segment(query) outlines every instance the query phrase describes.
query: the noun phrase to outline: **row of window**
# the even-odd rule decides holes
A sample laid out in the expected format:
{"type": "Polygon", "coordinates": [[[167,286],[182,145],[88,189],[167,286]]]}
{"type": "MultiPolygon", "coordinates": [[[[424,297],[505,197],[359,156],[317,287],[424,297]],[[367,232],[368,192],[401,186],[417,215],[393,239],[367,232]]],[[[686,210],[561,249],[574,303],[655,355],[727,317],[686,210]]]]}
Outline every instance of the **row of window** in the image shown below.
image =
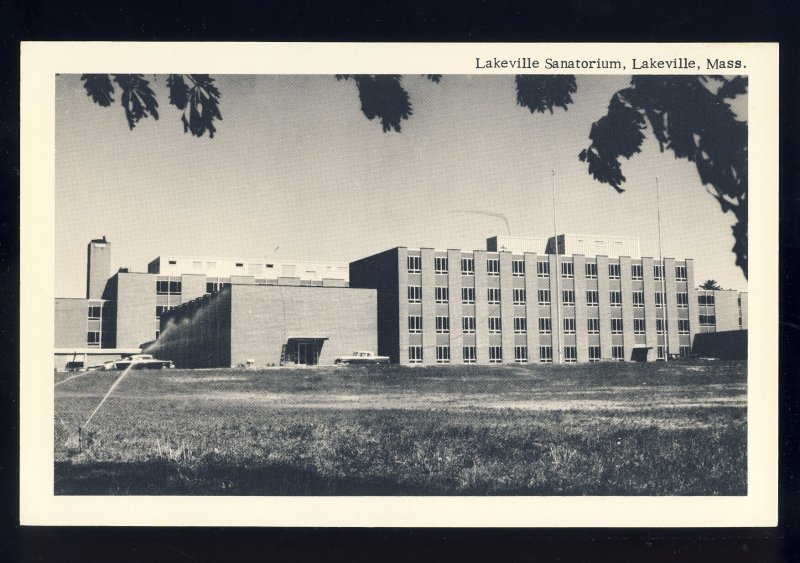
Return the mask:
{"type": "Polygon", "coordinates": [[[160,295],[180,295],[182,292],[182,281],[162,281],[158,280],[160,281],[156,281],[156,293],[160,295]]]}
{"type": "MultiPolygon", "coordinates": [[[[409,303],[422,303],[422,286],[411,285],[407,287],[409,303]]],[[[449,288],[445,286],[436,286],[434,290],[436,303],[449,303],[449,288]]],[[[461,287],[462,304],[475,304],[475,287],[461,287]]],[[[517,288],[512,290],[512,300],[515,305],[522,305],[527,303],[526,289],[517,288]]],[[[488,304],[499,304],[501,300],[501,288],[488,288],[487,293],[488,304]]],[[[549,305],[551,301],[551,291],[547,289],[538,289],[537,294],[537,302],[541,305],[549,305]]],[[[632,296],[633,308],[643,308],[645,303],[645,295],[643,291],[633,291],[632,296]]],[[[622,291],[609,291],[609,302],[611,307],[622,307],[622,291]]],[[[562,290],[562,303],[566,306],[575,306],[575,290],[562,290]]],[[[586,293],[586,301],[588,306],[599,306],[599,291],[589,289],[586,293]]],[[[688,292],[678,292],[676,296],[677,308],[688,308],[688,292]]],[[[664,292],[655,292],[655,305],[660,308],[665,306],[664,292]]]]}
{"type": "MultiPolygon", "coordinates": [[[[408,315],[408,333],[422,333],[422,315],[408,315]]],[[[450,333],[450,318],[446,316],[436,316],[435,321],[435,329],[437,333],[450,333]]],[[[476,318],[472,316],[462,316],[462,332],[467,334],[476,333],[476,318]]],[[[488,318],[488,333],[502,333],[502,317],[492,316],[488,318]]],[[[513,322],[513,329],[516,334],[527,334],[527,317],[514,317],[513,322]]],[[[552,330],[551,317],[539,317],[538,322],[539,334],[550,334],[552,330]]],[[[576,334],[576,318],[567,316],[563,321],[563,334],[576,334]]],[[[600,318],[588,318],[587,323],[588,334],[600,334],[600,318]]],[[[622,334],[624,326],[622,318],[611,318],[610,323],[611,334],[622,334]]],[[[645,319],[633,319],[633,334],[645,334],[645,319]]],[[[678,334],[689,334],[689,319],[680,319],[677,321],[678,327],[678,334]]],[[[656,334],[664,334],[664,319],[656,319],[656,334]]],[[[701,315],[700,324],[714,324],[713,315],[710,322],[701,315]]]]}
{"type": "MultiPolygon", "coordinates": [[[[475,345],[462,346],[462,363],[477,363],[477,350],[475,345]]],[[[418,345],[408,346],[408,359],[410,363],[423,363],[423,347],[418,345]]],[[[451,359],[450,347],[445,345],[435,347],[435,358],[437,363],[449,363],[451,359]]],[[[514,363],[528,363],[528,346],[519,345],[514,347],[514,363]]],[[[490,346],[488,350],[489,354],[489,363],[501,363],[503,359],[503,351],[502,346],[490,346]]],[[[539,362],[546,363],[553,363],[553,353],[552,346],[539,346],[539,362]]],[[[569,363],[577,363],[577,346],[564,346],[563,351],[563,361],[569,363]]],[[[588,349],[588,358],[590,362],[596,362],[601,360],[601,346],[592,344],[588,349]]],[[[624,345],[612,345],[611,350],[611,359],[621,361],[625,359],[624,345]]],[[[690,350],[690,346],[679,346],[680,357],[688,357],[690,350]]],[[[661,360],[665,359],[665,351],[664,346],[657,346],[657,359],[661,360]]]]}
{"type": "MultiPolygon", "coordinates": [[[[422,266],[421,256],[407,256],[407,269],[409,273],[420,273],[422,266]]],[[[435,274],[447,274],[449,270],[448,257],[435,257],[434,262],[435,274]]],[[[500,261],[496,258],[489,258],[486,262],[487,275],[500,276],[500,261]]],[[[461,275],[474,275],[475,271],[473,258],[461,258],[461,275]]],[[[512,263],[512,276],[525,276],[525,260],[514,259],[512,263]]],[[[548,277],[550,273],[549,261],[539,260],[537,264],[537,277],[548,277]]],[[[561,273],[563,278],[574,278],[574,263],[564,261],[561,265],[561,273]]],[[[634,263],[631,267],[631,277],[634,281],[643,279],[643,265],[634,263]]],[[[586,262],[585,267],[585,274],[588,279],[597,278],[597,264],[593,262],[586,262]]],[[[677,281],[687,281],[686,265],[676,265],[675,273],[677,281]]],[[[609,264],[609,279],[620,279],[620,264],[609,264]]],[[[654,279],[663,279],[662,265],[658,264],[654,266],[654,279]]]]}

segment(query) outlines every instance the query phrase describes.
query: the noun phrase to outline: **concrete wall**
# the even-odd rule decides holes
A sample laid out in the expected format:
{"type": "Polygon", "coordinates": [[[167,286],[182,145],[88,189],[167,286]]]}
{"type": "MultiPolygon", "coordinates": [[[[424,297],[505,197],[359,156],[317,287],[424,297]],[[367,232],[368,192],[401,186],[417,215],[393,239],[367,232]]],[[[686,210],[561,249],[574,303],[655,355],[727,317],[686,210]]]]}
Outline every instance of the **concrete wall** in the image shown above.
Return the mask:
{"type": "Polygon", "coordinates": [[[88,244],[87,251],[87,292],[86,297],[90,299],[101,299],[105,286],[110,275],[111,253],[111,246],[109,242],[96,241],[92,241],[88,244]]]}
{"type": "Polygon", "coordinates": [[[394,363],[401,363],[403,359],[407,360],[408,333],[406,324],[401,327],[401,323],[407,323],[407,298],[405,285],[400,291],[405,276],[401,276],[401,272],[405,272],[406,248],[395,248],[367,258],[350,263],[349,279],[351,288],[368,288],[377,290],[376,324],[377,328],[377,350],[379,354],[389,356],[394,363]],[[401,347],[403,351],[403,358],[401,358],[401,347]]]}
{"type": "Polygon", "coordinates": [[[85,348],[87,344],[88,321],[87,316],[89,300],[76,298],[55,298],[55,348],[85,348]]]}
{"type": "Polygon", "coordinates": [[[716,317],[716,331],[721,332],[735,330],[739,330],[739,295],[737,291],[729,290],[714,291],[714,298],[715,304],[714,308],[716,317]]]}
{"type": "Polygon", "coordinates": [[[153,340],[157,329],[156,318],[156,275],[141,273],[119,273],[115,275],[116,327],[116,346],[120,348],[134,348],[153,340]]]}
{"type": "Polygon", "coordinates": [[[337,356],[348,355],[357,350],[375,350],[377,346],[377,304],[376,291],[369,289],[242,285],[232,285],[229,291],[231,296],[230,315],[231,322],[230,365],[237,365],[251,359],[258,365],[279,364],[283,345],[291,338],[326,338],[320,351],[319,364],[332,364],[337,356]]]}
{"type": "Polygon", "coordinates": [[[89,331],[100,333],[100,341],[97,347],[107,348],[115,346],[113,320],[111,316],[112,304],[108,302],[97,299],[69,298],[56,298],[54,302],[54,348],[84,348],[89,347],[88,336],[89,331]],[[90,306],[101,307],[101,314],[99,319],[89,319],[88,312],[90,306]]]}

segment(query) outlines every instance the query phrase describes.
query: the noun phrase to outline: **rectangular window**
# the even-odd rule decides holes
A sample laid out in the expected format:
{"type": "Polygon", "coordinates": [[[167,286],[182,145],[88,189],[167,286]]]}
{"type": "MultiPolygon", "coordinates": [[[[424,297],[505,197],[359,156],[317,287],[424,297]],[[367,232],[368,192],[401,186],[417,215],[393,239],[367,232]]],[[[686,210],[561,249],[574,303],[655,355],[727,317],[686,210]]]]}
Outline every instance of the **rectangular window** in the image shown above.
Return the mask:
{"type": "Polygon", "coordinates": [[[88,346],[100,346],[100,331],[87,331],[87,342],[88,346]]]}
{"type": "Polygon", "coordinates": [[[599,294],[597,290],[590,290],[586,292],[587,306],[597,307],[599,304],[599,294]]]}
{"type": "Polygon", "coordinates": [[[489,363],[502,363],[502,346],[489,346],[489,363]]]}
{"type": "Polygon", "coordinates": [[[688,293],[684,292],[679,292],[676,297],[677,303],[677,307],[680,308],[687,308],[688,306],[688,293]]]}
{"type": "Polygon", "coordinates": [[[487,259],[487,274],[490,276],[499,276],[500,270],[499,259],[487,259]]]}
{"type": "Polygon", "coordinates": [[[157,294],[161,295],[165,295],[169,294],[169,282],[167,281],[156,281],[156,290],[157,294]]]}
{"type": "Polygon", "coordinates": [[[476,322],[474,316],[463,316],[462,319],[462,331],[465,333],[475,333],[476,327],[476,322]]]}
{"type": "Polygon", "coordinates": [[[623,320],[620,318],[611,318],[611,334],[622,334],[623,330],[623,320]]]}
{"type": "Polygon", "coordinates": [[[610,291],[610,307],[622,307],[621,291],[610,291]]]}
{"type": "Polygon", "coordinates": [[[678,319],[678,334],[689,334],[689,320],[687,319],[678,319]]]}
{"type": "Polygon", "coordinates": [[[698,301],[699,305],[704,306],[715,306],[715,295],[712,293],[706,293],[704,294],[702,293],[698,295],[698,301]]]}
{"type": "Polygon", "coordinates": [[[461,258],[461,267],[462,275],[469,276],[474,275],[474,258],[461,258]]]}
{"type": "Polygon", "coordinates": [[[514,333],[519,334],[525,334],[527,331],[527,317],[514,317],[514,333]]]}
{"type": "Polygon", "coordinates": [[[550,304],[550,290],[544,289],[539,289],[538,292],[538,303],[541,305],[546,305],[550,304]]]}
{"type": "Polygon", "coordinates": [[[597,264],[594,262],[587,262],[585,265],[585,270],[586,278],[591,279],[597,279],[597,264]]]}
{"type": "Polygon", "coordinates": [[[662,345],[658,345],[657,348],[657,360],[665,360],[665,347],[662,345]]]}
{"type": "Polygon", "coordinates": [[[407,291],[408,289],[408,299],[409,303],[421,303],[422,286],[408,286],[407,291]]]}
{"type": "Polygon", "coordinates": [[[644,291],[634,291],[632,295],[633,297],[633,308],[644,308],[644,291]]]}
{"type": "Polygon", "coordinates": [[[158,330],[156,330],[155,333],[155,337],[156,341],[158,339],[160,335],[160,331],[158,330]]]}
{"type": "Polygon", "coordinates": [[[418,315],[408,315],[408,329],[409,333],[422,333],[422,317],[418,315]]]}
{"type": "Polygon", "coordinates": [[[435,289],[435,303],[447,303],[449,299],[449,288],[446,286],[436,286],[435,289]]]}
{"type": "Polygon", "coordinates": [[[488,304],[500,304],[500,288],[489,288],[487,292],[488,296],[488,304]]]}
{"type": "Polygon", "coordinates": [[[513,303],[517,305],[522,305],[526,303],[526,289],[513,289],[513,303]]]}
{"type": "Polygon", "coordinates": [[[462,287],[462,303],[469,304],[475,304],[475,291],[474,287],[462,287]]]}
{"type": "Polygon", "coordinates": [[[634,319],[634,326],[633,330],[634,334],[645,334],[645,319],[634,319]]]}
{"type": "Polygon", "coordinates": [[[489,317],[488,319],[489,333],[501,333],[501,317],[489,317]]]}
{"type": "Polygon", "coordinates": [[[686,281],[687,279],[687,275],[686,266],[684,265],[682,266],[677,266],[675,267],[676,275],[676,281],[686,281]]]}
{"type": "Polygon", "coordinates": [[[656,333],[659,334],[664,334],[665,329],[664,328],[664,319],[657,318],[656,321],[656,333]]]}
{"type": "Polygon", "coordinates": [[[218,284],[214,282],[207,282],[206,285],[206,293],[210,294],[215,292],[218,291],[218,284]]]}
{"type": "Polygon", "coordinates": [[[690,346],[686,345],[683,345],[679,346],[679,353],[681,358],[688,358],[690,354],[690,346]]]}
{"type": "Polygon", "coordinates": [[[715,315],[699,314],[699,321],[700,325],[709,326],[713,326],[716,324],[715,315]]]}
{"type": "Polygon", "coordinates": [[[463,346],[462,351],[463,363],[476,363],[476,347],[473,345],[469,346],[463,346]]]}
{"type": "Polygon", "coordinates": [[[662,280],[663,278],[663,266],[660,264],[655,264],[654,267],[654,279],[657,280],[662,280]]]}
{"type": "Polygon", "coordinates": [[[612,345],[612,359],[621,361],[624,360],[624,347],[621,345],[612,345]]]}
{"type": "Polygon", "coordinates": [[[539,317],[539,334],[551,334],[551,319],[548,317],[539,317]]]}
{"type": "Polygon", "coordinates": [[[101,306],[88,306],[88,320],[97,320],[101,319],[101,306]]]}
{"type": "Polygon", "coordinates": [[[631,276],[633,280],[643,280],[643,268],[641,264],[631,264],[631,276]]]}
{"type": "Polygon", "coordinates": [[[552,346],[539,346],[539,361],[543,363],[552,363],[552,346]]]}
{"type": "Polygon", "coordinates": [[[156,318],[159,319],[163,314],[163,313],[169,309],[169,307],[165,306],[156,306],[156,318]]]}
{"type": "Polygon", "coordinates": [[[178,281],[170,281],[169,284],[169,293],[172,295],[178,295],[182,293],[182,282],[178,281]]]}
{"type": "Polygon", "coordinates": [[[610,264],[608,265],[609,273],[609,279],[620,279],[620,265],[618,264],[610,264]]]}
{"type": "Polygon", "coordinates": [[[564,334],[575,334],[576,328],[576,323],[575,318],[567,317],[563,319],[564,330],[564,334]]]}
{"type": "Polygon", "coordinates": [[[435,273],[440,274],[448,274],[448,257],[435,257],[435,273]]]}
{"type": "Polygon", "coordinates": [[[600,361],[601,357],[600,345],[593,345],[588,347],[589,358],[589,362],[596,362],[600,361]]]}
{"type": "Polygon", "coordinates": [[[587,318],[588,332],[590,334],[599,334],[599,328],[600,324],[598,318],[587,318]]]}
{"type": "Polygon", "coordinates": [[[537,277],[549,277],[549,261],[537,261],[537,277]]]}
{"type": "Polygon", "coordinates": [[[525,276],[525,264],[524,260],[512,260],[512,275],[519,277],[525,276]]]}
{"type": "Polygon", "coordinates": [[[408,273],[417,273],[421,272],[421,256],[407,256],[407,269],[408,273]]]}
{"type": "Polygon", "coordinates": [[[436,363],[450,363],[450,347],[445,345],[436,346],[436,363]]]}
{"type": "Polygon", "coordinates": [[[514,347],[514,363],[528,363],[528,355],[527,346],[522,345],[518,345],[514,347]]]}
{"type": "Polygon", "coordinates": [[[577,346],[564,346],[564,361],[567,363],[573,363],[577,362],[577,346]]]}
{"type": "Polygon", "coordinates": [[[449,333],[450,328],[449,325],[449,317],[445,316],[436,316],[436,333],[449,333]]]}
{"type": "Polygon", "coordinates": [[[665,306],[664,293],[659,291],[655,293],[655,305],[657,308],[661,308],[665,306]]]}
{"type": "Polygon", "coordinates": [[[569,279],[574,277],[574,266],[572,262],[563,262],[561,265],[562,274],[562,278],[566,278],[569,279]]]}
{"type": "Polygon", "coordinates": [[[563,304],[567,306],[575,306],[575,294],[574,290],[562,290],[563,304]]]}
{"type": "Polygon", "coordinates": [[[413,345],[408,347],[408,358],[410,363],[421,363],[423,360],[423,350],[422,346],[418,345],[413,345]]]}

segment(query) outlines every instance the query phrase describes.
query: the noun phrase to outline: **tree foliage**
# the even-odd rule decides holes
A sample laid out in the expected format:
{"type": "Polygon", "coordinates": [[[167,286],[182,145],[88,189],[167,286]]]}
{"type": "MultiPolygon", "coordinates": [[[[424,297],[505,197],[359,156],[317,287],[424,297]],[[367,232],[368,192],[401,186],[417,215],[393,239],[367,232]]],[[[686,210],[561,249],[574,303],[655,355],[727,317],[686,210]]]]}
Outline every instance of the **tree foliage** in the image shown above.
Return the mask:
{"type": "Polygon", "coordinates": [[[717,281],[712,279],[708,279],[700,285],[700,289],[707,290],[721,290],[722,288],[717,281]]]}
{"type": "Polygon", "coordinates": [[[695,163],[701,182],[717,200],[723,212],[732,212],[737,221],[732,230],[735,241],[733,248],[737,264],[747,277],[748,249],[747,223],[748,161],[747,122],[738,120],[729,103],[730,98],[747,93],[747,78],[741,76],[730,79],[719,76],[633,76],[629,87],[615,93],[610,102],[607,114],[593,124],[589,136],[591,144],[579,154],[579,158],[588,164],[589,172],[598,181],[609,184],[621,193],[624,180],[620,158],[628,159],[639,151],[645,135],[641,132],[649,127],[663,152],[669,149],[675,157],[695,163]]]}
{"type": "MultiPolygon", "coordinates": [[[[211,139],[216,131],[213,121],[222,119],[219,104],[220,92],[213,83],[215,79],[205,74],[191,74],[187,75],[173,74],[168,76],[169,102],[183,112],[181,119],[184,126],[184,132],[190,132],[193,136],[202,137],[207,131],[211,139]]],[[[117,84],[121,93],[120,102],[124,109],[129,128],[133,129],[140,120],[151,116],[157,121],[159,117],[157,99],[147,80],[140,74],[83,74],[81,78],[88,96],[101,107],[109,107],[114,100],[115,89],[113,83],[117,84]]]]}
{"type": "MultiPolygon", "coordinates": [[[[634,75],[628,86],[612,95],[606,114],[593,123],[588,135],[590,143],[577,157],[588,165],[588,173],[599,182],[608,184],[621,193],[625,182],[621,159],[629,159],[640,151],[648,129],[656,139],[662,152],[671,151],[675,157],[694,163],[702,183],[719,204],[723,212],[732,212],[737,220],[732,229],[736,263],[747,277],[748,251],[748,178],[747,123],[737,118],[728,101],[739,95],[747,94],[747,77],[634,75]]],[[[412,102],[401,75],[336,75],[337,80],[353,81],[356,86],[363,115],[371,121],[377,118],[384,132],[400,132],[404,121],[413,114],[412,102]]],[[[211,76],[204,74],[171,74],[167,79],[170,104],[182,111],[181,120],[185,131],[199,138],[207,132],[211,138],[216,131],[214,123],[222,118],[219,108],[220,93],[211,76]]],[[[108,107],[114,101],[115,82],[121,91],[121,101],[129,127],[133,129],[138,121],[149,116],[158,119],[158,102],[142,74],[85,74],[82,78],[87,93],[97,105],[108,107]]],[[[535,113],[554,112],[555,107],[567,110],[577,90],[575,75],[517,75],[515,79],[517,105],[535,113]]],[[[442,75],[422,75],[434,83],[441,83],[442,75]]]]}

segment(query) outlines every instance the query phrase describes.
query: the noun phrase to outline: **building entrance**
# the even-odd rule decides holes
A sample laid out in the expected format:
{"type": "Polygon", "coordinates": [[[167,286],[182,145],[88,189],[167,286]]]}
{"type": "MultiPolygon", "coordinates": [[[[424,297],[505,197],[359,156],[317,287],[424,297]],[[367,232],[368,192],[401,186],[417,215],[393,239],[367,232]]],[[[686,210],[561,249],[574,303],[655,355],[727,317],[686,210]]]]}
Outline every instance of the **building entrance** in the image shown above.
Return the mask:
{"type": "Polygon", "coordinates": [[[301,365],[318,365],[319,359],[323,343],[328,338],[290,338],[285,346],[285,360],[281,363],[301,365]]]}

